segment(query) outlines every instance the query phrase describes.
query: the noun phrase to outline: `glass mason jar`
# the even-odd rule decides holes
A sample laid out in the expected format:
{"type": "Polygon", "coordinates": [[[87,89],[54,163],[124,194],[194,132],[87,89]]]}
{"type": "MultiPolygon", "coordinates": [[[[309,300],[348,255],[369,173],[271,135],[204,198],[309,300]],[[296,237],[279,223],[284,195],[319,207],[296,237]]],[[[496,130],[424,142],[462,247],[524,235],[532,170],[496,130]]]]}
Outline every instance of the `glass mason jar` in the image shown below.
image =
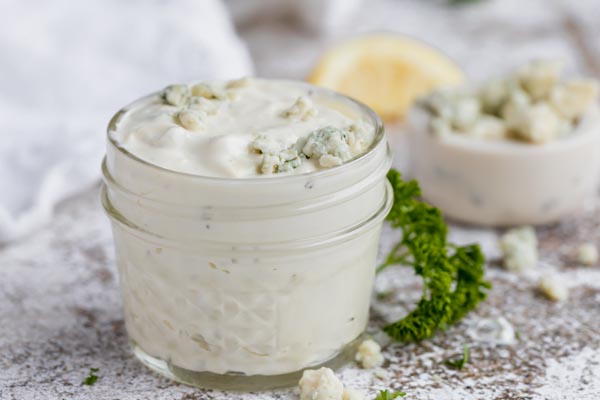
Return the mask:
{"type": "Polygon", "coordinates": [[[346,361],[348,354],[366,327],[382,221],[391,207],[392,193],[386,175],[392,161],[380,119],[367,107],[339,94],[314,87],[315,94],[331,104],[350,108],[371,123],[376,133],[374,141],[366,153],[338,167],[304,174],[238,179],[207,177],[172,171],[142,160],[121,147],[114,138],[122,118],[142,99],[117,113],[109,123],[107,154],[103,164],[104,183],[102,201],[112,223],[126,327],[135,355],[147,366],[172,379],[197,386],[235,390],[257,390],[294,385],[304,368],[324,365],[335,367],[346,361]]]}

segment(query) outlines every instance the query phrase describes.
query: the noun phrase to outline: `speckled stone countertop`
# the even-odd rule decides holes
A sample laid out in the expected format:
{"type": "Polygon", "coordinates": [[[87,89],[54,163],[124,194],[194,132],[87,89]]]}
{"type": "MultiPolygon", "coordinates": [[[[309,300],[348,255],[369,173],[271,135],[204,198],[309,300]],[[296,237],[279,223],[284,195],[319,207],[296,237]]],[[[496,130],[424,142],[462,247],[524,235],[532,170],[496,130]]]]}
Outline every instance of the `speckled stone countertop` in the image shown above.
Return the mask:
{"type": "MultiPolygon", "coordinates": [[[[338,373],[345,384],[363,392],[370,400],[378,389],[391,388],[405,390],[407,399],[600,399],[600,265],[582,267],[573,262],[572,251],[578,243],[591,241],[600,246],[600,199],[561,224],[539,228],[541,261],[537,267],[520,276],[499,268],[496,231],[452,225],[451,239],[457,242],[481,241],[489,260],[487,275],[494,286],[486,302],[459,324],[419,344],[393,344],[385,348],[387,379],[350,365],[338,373]],[[473,340],[468,331],[483,317],[505,317],[518,332],[518,341],[511,345],[488,345],[473,340]],[[561,305],[547,301],[533,290],[540,276],[557,275],[570,289],[570,299],[561,305]],[[447,368],[442,361],[460,354],[463,343],[470,345],[472,361],[459,371],[447,368]]],[[[60,205],[54,222],[25,240],[0,248],[0,399],[155,399],[164,400],[229,399],[258,400],[298,398],[294,389],[250,394],[239,394],[200,390],[171,382],[147,370],[130,353],[124,329],[109,224],[102,211],[97,186],[60,205]],[[81,385],[90,368],[98,368],[98,380],[94,386],[81,385]]],[[[431,41],[461,63],[475,80],[536,56],[567,57],[571,69],[599,77],[600,42],[589,39],[600,35],[600,8],[595,0],[568,2],[536,0],[501,0],[450,9],[433,0],[378,0],[369,3],[351,31],[385,29],[401,31],[431,41]]],[[[240,27],[241,34],[248,40],[261,76],[304,77],[322,48],[337,38],[320,39],[284,24],[266,25],[256,21],[240,27]]],[[[371,330],[375,330],[388,318],[406,312],[420,295],[420,282],[409,269],[391,268],[377,278],[376,291],[390,292],[384,300],[373,300],[371,330]]],[[[396,233],[384,230],[382,244],[384,248],[393,242],[396,233]]]]}
{"type": "MultiPolygon", "coordinates": [[[[539,267],[522,276],[501,270],[496,261],[496,233],[456,226],[452,228],[452,240],[458,242],[481,241],[490,258],[488,277],[494,285],[488,300],[463,322],[417,345],[392,344],[385,349],[389,379],[376,378],[373,373],[350,366],[340,372],[344,384],[370,394],[387,387],[403,389],[410,399],[493,399],[541,398],[548,399],[599,399],[600,392],[600,267],[578,267],[571,260],[570,252],[578,242],[591,240],[600,241],[600,202],[568,222],[538,230],[542,259],[539,267]],[[473,341],[466,331],[481,318],[503,316],[517,329],[519,340],[511,346],[486,345],[473,341]],[[570,299],[564,304],[550,303],[534,291],[538,277],[557,273],[571,289],[570,299]],[[442,361],[460,353],[463,344],[470,345],[472,361],[461,371],[449,370],[442,361]]],[[[61,206],[53,224],[28,240],[2,249],[0,256],[0,357],[0,399],[240,399],[251,400],[296,398],[293,390],[241,395],[190,388],[159,377],[142,366],[130,353],[124,329],[109,227],[99,203],[97,189],[76,197],[61,206]],[[94,386],[81,386],[90,368],[98,368],[99,379],[94,386]]],[[[392,268],[377,278],[376,291],[390,292],[384,301],[374,300],[371,329],[375,329],[386,319],[407,311],[420,294],[420,282],[408,269],[392,268]]],[[[382,246],[387,247],[396,234],[386,230],[382,246]]]]}

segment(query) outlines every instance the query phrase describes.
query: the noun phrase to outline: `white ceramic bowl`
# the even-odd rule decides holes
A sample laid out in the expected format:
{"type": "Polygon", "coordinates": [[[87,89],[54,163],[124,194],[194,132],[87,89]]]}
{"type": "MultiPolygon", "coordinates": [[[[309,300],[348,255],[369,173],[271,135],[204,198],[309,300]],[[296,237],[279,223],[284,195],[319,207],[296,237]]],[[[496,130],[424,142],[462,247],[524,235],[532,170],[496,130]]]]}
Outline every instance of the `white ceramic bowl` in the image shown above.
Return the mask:
{"type": "Polygon", "coordinates": [[[409,116],[408,129],[411,164],[411,173],[419,181],[425,199],[441,209],[445,216],[461,221],[481,225],[504,226],[530,224],[543,224],[557,221],[581,207],[585,199],[597,193],[600,177],[600,114],[596,108],[587,113],[571,135],[543,145],[535,145],[513,141],[486,141],[455,134],[440,136],[432,134],[428,127],[429,115],[422,109],[414,108],[409,116]]]}

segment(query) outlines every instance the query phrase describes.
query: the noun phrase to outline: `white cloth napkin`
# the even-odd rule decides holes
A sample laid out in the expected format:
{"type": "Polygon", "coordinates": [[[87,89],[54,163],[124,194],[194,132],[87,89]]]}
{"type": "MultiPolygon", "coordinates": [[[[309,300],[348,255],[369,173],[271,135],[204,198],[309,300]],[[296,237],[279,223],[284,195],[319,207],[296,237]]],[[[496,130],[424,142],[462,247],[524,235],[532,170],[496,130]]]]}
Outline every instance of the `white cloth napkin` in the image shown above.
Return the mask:
{"type": "Polygon", "coordinates": [[[100,163],[105,150],[105,128],[110,117],[122,106],[140,96],[171,83],[202,79],[227,79],[250,75],[253,70],[248,53],[234,31],[225,8],[219,0],[181,0],[175,1],[153,0],[0,0],[0,165],[0,243],[13,240],[28,233],[50,219],[56,202],[96,182],[100,175],[100,163]]]}

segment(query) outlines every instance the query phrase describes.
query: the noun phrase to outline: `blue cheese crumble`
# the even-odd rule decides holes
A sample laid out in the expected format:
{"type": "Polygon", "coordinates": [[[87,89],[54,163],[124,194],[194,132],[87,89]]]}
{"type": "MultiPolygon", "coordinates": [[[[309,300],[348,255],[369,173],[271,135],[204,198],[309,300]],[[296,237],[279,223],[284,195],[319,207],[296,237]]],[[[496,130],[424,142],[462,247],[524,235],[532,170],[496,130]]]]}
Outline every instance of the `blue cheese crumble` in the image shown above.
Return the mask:
{"type": "Polygon", "coordinates": [[[553,61],[534,61],[516,70],[506,77],[493,79],[474,89],[447,89],[433,92],[421,101],[419,105],[431,113],[430,130],[437,135],[459,134],[475,138],[496,140],[501,139],[510,139],[535,144],[543,144],[568,135],[573,132],[579,121],[598,100],[599,86],[596,80],[578,78],[561,81],[562,63],[553,61]]]}
{"type": "Polygon", "coordinates": [[[362,342],[359,346],[356,354],[355,359],[363,369],[370,369],[378,367],[382,365],[384,361],[384,358],[381,352],[381,347],[378,343],[371,339],[367,339],[362,342]]]}
{"type": "Polygon", "coordinates": [[[299,382],[300,394],[300,400],[342,400],[344,392],[344,388],[342,383],[335,375],[331,369],[323,367],[317,370],[305,370],[299,382]]]}
{"type": "Polygon", "coordinates": [[[250,144],[250,148],[263,155],[260,169],[262,174],[267,174],[283,172],[289,172],[301,165],[304,160],[315,160],[321,168],[329,168],[340,165],[352,158],[356,152],[351,151],[353,147],[359,151],[370,144],[372,138],[365,135],[364,130],[353,124],[344,130],[329,126],[312,131],[306,138],[301,138],[294,142],[292,137],[279,137],[260,135],[250,144]]]}
{"type": "Polygon", "coordinates": [[[593,265],[597,263],[599,258],[598,249],[594,243],[582,243],[577,249],[577,260],[580,264],[584,265],[589,266],[593,265]]]}
{"type": "Polygon", "coordinates": [[[567,300],[569,296],[569,290],[567,286],[558,278],[553,276],[546,276],[541,279],[538,284],[538,291],[548,299],[555,302],[563,302],[567,300]]]}
{"type": "Polygon", "coordinates": [[[318,114],[318,110],[314,106],[311,100],[306,96],[300,96],[290,108],[282,112],[281,115],[283,118],[287,118],[299,120],[305,120],[312,117],[316,116],[318,114]]]}
{"type": "Polygon", "coordinates": [[[317,159],[320,165],[327,168],[339,165],[353,157],[348,144],[348,137],[347,133],[339,129],[330,126],[326,126],[311,133],[308,137],[302,149],[303,154],[308,158],[312,158],[317,159]]]}
{"type": "Polygon", "coordinates": [[[170,85],[163,90],[162,97],[167,104],[174,106],[181,106],[185,104],[189,99],[191,95],[190,88],[186,85],[170,85]]]}
{"type": "Polygon", "coordinates": [[[507,270],[514,271],[522,271],[533,267],[537,264],[538,258],[538,244],[536,234],[534,228],[527,226],[508,230],[500,239],[500,247],[503,254],[504,262],[504,266],[507,270]]]}
{"type": "Polygon", "coordinates": [[[203,82],[187,85],[170,85],[157,95],[143,99],[134,104],[119,123],[113,139],[130,152],[151,163],[176,171],[206,176],[239,178],[280,174],[299,174],[338,166],[368,151],[375,137],[375,125],[359,106],[306,84],[290,81],[275,81],[247,78],[228,81],[203,82]]]}
{"type": "Polygon", "coordinates": [[[299,382],[300,396],[300,400],[363,400],[364,396],[359,392],[350,388],[344,388],[344,386],[331,369],[323,367],[317,370],[305,370],[299,382]]]}

